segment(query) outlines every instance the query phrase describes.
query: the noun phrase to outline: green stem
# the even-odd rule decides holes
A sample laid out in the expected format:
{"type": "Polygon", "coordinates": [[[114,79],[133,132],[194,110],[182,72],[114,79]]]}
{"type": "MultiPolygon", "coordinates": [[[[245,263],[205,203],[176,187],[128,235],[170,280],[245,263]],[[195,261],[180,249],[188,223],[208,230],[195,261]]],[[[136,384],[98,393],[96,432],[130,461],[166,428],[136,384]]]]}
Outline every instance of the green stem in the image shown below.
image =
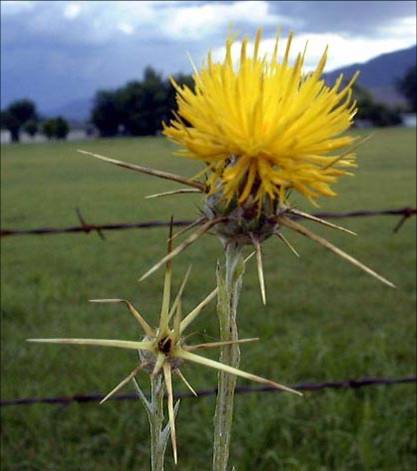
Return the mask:
{"type": "Polygon", "coordinates": [[[164,387],[161,376],[160,374],[155,378],[151,378],[151,401],[149,405],[150,410],[148,415],[150,427],[151,441],[151,471],[164,471],[164,458],[166,446],[166,441],[163,436],[163,430],[164,416],[163,411],[164,387]]]}
{"type": "MultiPolygon", "coordinates": [[[[163,427],[164,420],[163,407],[165,392],[165,387],[161,373],[155,377],[151,377],[151,396],[149,401],[134,378],[133,381],[140,399],[147,413],[150,428],[151,442],[151,471],[164,471],[164,459],[167,445],[171,431],[169,422],[163,427]]],[[[174,414],[176,418],[178,412],[180,401],[178,400],[174,408],[174,414]]]]}
{"type": "MultiPolygon", "coordinates": [[[[217,307],[220,327],[220,340],[225,341],[238,341],[237,314],[237,308],[244,269],[244,264],[241,247],[234,243],[229,242],[226,246],[225,251],[226,258],[225,269],[217,269],[217,282],[219,290],[217,307]]],[[[214,423],[213,466],[213,471],[227,471],[233,414],[234,393],[236,384],[236,376],[219,372],[218,377],[218,390],[214,423]]],[[[220,361],[238,369],[240,360],[240,351],[238,343],[222,347],[220,361]]]]}

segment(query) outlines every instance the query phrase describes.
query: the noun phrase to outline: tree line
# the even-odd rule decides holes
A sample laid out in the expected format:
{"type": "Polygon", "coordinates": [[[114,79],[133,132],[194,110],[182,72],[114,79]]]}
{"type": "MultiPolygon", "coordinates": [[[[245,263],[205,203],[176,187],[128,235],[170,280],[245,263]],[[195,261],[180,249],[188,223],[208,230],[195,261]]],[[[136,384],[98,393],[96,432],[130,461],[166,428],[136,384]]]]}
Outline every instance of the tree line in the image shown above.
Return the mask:
{"type": "MultiPolygon", "coordinates": [[[[101,136],[108,137],[119,135],[137,136],[142,135],[154,135],[161,131],[161,122],[170,120],[171,110],[176,108],[175,97],[175,90],[169,80],[165,80],[153,68],[149,67],[144,71],[143,81],[130,81],[125,86],[111,90],[101,90],[96,93],[90,120],[98,130],[101,136]]],[[[358,104],[358,110],[357,118],[378,127],[383,126],[391,126],[401,124],[401,108],[392,108],[380,103],[375,102],[371,94],[365,89],[356,85],[353,92],[358,104]]],[[[409,101],[409,110],[415,112],[416,106],[415,100],[416,80],[414,65],[397,84],[397,89],[409,101]]],[[[193,89],[193,78],[188,75],[176,75],[175,79],[178,84],[185,84],[193,89]]]]}
{"type": "MultiPolygon", "coordinates": [[[[147,67],[144,72],[142,80],[131,81],[116,89],[104,89],[96,92],[94,99],[90,117],[90,122],[102,137],[124,136],[141,136],[158,134],[161,130],[161,121],[169,121],[176,106],[175,90],[170,80],[165,78],[151,67],[147,67]]],[[[40,119],[34,103],[29,100],[20,100],[11,104],[8,108],[1,112],[1,127],[9,130],[14,142],[19,141],[19,133],[23,130],[33,137],[40,129],[48,139],[65,139],[69,131],[68,123],[61,117],[52,118],[47,120],[40,119]]],[[[383,104],[375,102],[371,94],[365,89],[356,85],[353,92],[358,104],[358,110],[357,119],[364,120],[375,126],[388,126],[401,124],[401,109],[390,108],[383,104]]],[[[416,66],[412,66],[396,84],[397,90],[407,99],[409,111],[416,112],[416,66]]],[[[177,83],[193,88],[193,78],[189,75],[179,74],[173,77],[177,83]]]]}
{"type": "MultiPolygon", "coordinates": [[[[176,108],[175,90],[169,79],[165,79],[151,67],[147,67],[144,72],[142,80],[131,81],[119,88],[110,90],[100,90],[96,93],[91,114],[91,121],[103,137],[111,137],[117,135],[127,135],[132,136],[155,135],[161,130],[161,123],[170,119],[171,110],[176,108]]],[[[193,88],[193,78],[189,75],[179,74],[174,77],[178,84],[185,84],[193,88]]]]}
{"type": "Polygon", "coordinates": [[[12,142],[19,142],[21,132],[24,131],[32,137],[41,132],[49,139],[65,139],[69,132],[69,126],[67,121],[60,116],[54,118],[42,119],[37,111],[35,103],[27,99],[23,99],[15,101],[9,105],[6,109],[1,111],[0,122],[1,120],[1,128],[9,130],[12,142]]]}

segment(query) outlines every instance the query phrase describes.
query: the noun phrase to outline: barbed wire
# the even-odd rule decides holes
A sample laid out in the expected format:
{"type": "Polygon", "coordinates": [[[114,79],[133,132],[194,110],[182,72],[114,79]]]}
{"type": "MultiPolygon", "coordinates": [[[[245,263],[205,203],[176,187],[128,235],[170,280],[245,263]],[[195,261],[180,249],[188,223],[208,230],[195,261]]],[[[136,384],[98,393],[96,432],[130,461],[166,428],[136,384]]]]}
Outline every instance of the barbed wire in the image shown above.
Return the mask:
{"type": "MultiPolygon", "coordinates": [[[[376,386],[389,386],[403,384],[411,384],[417,382],[417,376],[410,376],[401,378],[370,378],[354,379],[338,381],[328,381],[320,383],[310,383],[298,384],[290,387],[296,390],[301,391],[317,392],[327,389],[343,390],[344,389],[358,389],[363,387],[376,386]]],[[[28,405],[41,404],[62,404],[67,405],[74,402],[83,404],[91,402],[99,402],[106,396],[99,394],[89,394],[87,395],[81,395],[50,397],[32,397],[0,401],[0,407],[11,406],[28,405]]],[[[278,393],[284,392],[271,386],[240,386],[235,389],[235,394],[263,393],[267,392],[278,393]]],[[[108,399],[113,401],[137,400],[137,394],[121,394],[108,399]]],[[[199,397],[207,397],[217,395],[217,388],[196,391],[199,397]]],[[[190,392],[186,391],[174,394],[176,398],[191,398],[196,397],[190,392]]]]}
{"type": "MultiPolygon", "coordinates": [[[[162,227],[166,227],[170,225],[170,221],[163,221],[157,220],[153,221],[126,223],[115,223],[99,224],[87,223],[80,210],[77,207],[76,212],[80,224],[67,227],[41,227],[30,229],[0,229],[0,237],[27,235],[44,235],[59,234],[82,233],[88,234],[95,231],[103,239],[105,238],[103,232],[104,231],[126,230],[133,229],[144,229],[162,227]]],[[[377,210],[362,210],[347,212],[321,212],[313,213],[314,216],[326,219],[333,219],[363,217],[386,216],[400,216],[400,219],[392,231],[397,233],[406,220],[416,215],[416,208],[408,207],[402,207],[404,208],[377,210]]],[[[178,220],[173,223],[174,226],[187,226],[194,221],[188,220],[178,220]]],[[[297,218],[293,214],[292,217],[297,218]]]]}

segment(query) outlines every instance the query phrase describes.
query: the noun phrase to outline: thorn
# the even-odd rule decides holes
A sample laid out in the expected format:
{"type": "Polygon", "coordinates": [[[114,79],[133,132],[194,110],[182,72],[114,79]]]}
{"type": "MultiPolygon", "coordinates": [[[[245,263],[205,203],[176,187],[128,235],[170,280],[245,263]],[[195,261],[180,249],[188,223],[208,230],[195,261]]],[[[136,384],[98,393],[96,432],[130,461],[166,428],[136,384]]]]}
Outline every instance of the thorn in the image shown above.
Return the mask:
{"type": "Polygon", "coordinates": [[[203,192],[207,192],[206,186],[200,182],[188,179],[184,177],[174,174],[133,164],[128,163],[83,150],[79,149],[78,148],[77,152],[94,157],[105,162],[110,163],[114,165],[141,173],[185,184],[192,187],[196,188],[203,192]]]}
{"type": "Polygon", "coordinates": [[[184,277],[170,310],[168,316],[168,323],[176,310],[178,305],[181,301],[181,297],[187,283],[189,276],[190,275],[192,266],[190,265],[187,270],[184,277]]]}
{"type": "Polygon", "coordinates": [[[145,196],[145,199],[150,199],[167,196],[189,193],[199,193],[203,192],[199,189],[195,188],[184,188],[186,189],[182,189],[153,194],[145,196]]]}
{"type": "Polygon", "coordinates": [[[187,380],[179,369],[176,369],[175,371],[176,373],[184,383],[191,392],[195,397],[198,397],[198,395],[194,388],[191,385],[187,380]]]}
{"type": "Polygon", "coordinates": [[[284,242],[293,254],[299,258],[300,258],[300,256],[296,249],[294,247],[283,234],[279,232],[275,232],[275,234],[280,240],[284,242]]]}
{"type": "Polygon", "coordinates": [[[98,403],[101,405],[105,402],[117,392],[130,381],[133,379],[140,370],[142,368],[140,364],[138,367],[137,367],[125,378],[114,388],[98,403]]]}
{"type": "Polygon", "coordinates": [[[359,268],[370,275],[374,277],[383,283],[395,289],[395,285],[380,275],[370,268],[360,262],[356,259],[340,249],[325,239],[308,230],[308,229],[301,225],[283,216],[284,217],[280,217],[279,222],[283,225],[297,232],[318,243],[337,255],[344,259],[353,265],[359,268]]]}
{"type": "Polygon", "coordinates": [[[157,375],[160,371],[163,366],[165,361],[165,357],[163,354],[159,353],[152,372],[151,375],[152,377],[156,377],[157,375]]]}
{"type": "MultiPolygon", "coordinates": [[[[160,330],[165,331],[168,326],[169,314],[169,310],[171,295],[172,273],[172,258],[166,258],[166,266],[164,279],[163,294],[163,298],[160,316],[160,330]]],[[[172,251],[172,247],[173,245],[172,241],[173,225],[173,216],[171,216],[169,230],[169,236],[167,240],[167,256],[169,256],[172,251]]]]}
{"type": "Polygon", "coordinates": [[[175,415],[173,403],[173,393],[172,384],[171,367],[169,363],[165,363],[163,366],[163,370],[168,399],[168,409],[169,421],[171,432],[171,440],[175,464],[177,464],[177,449],[176,438],[175,419],[175,415]]]}
{"type": "Polygon", "coordinates": [[[180,333],[182,334],[185,329],[190,325],[199,314],[206,305],[216,296],[218,292],[218,288],[216,287],[213,291],[194,308],[181,322],[180,327],[180,333]]]}
{"type": "Polygon", "coordinates": [[[184,347],[187,351],[191,351],[199,349],[212,348],[229,345],[248,343],[261,340],[258,338],[249,338],[247,339],[242,339],[227,341],[222,341],[206,343],[201,344],[191,345],[184,346],[184,347]]]}
{"type": "Polygon", "coordinates": [[[262,384],[266,384],[285,391],[290,392],[299,396],[304,396],[301,392],[286,386],[261,377],[230,366],[221,362],[212,360],[208,358],[189,352],[185,350],[181,350],[178,354],[178,356],[186,360],[208,367],[218,370],[223,371],[230,374],[261,383],[262,384]]]}
{"type": "Polygon", "coordinates": [[[254,251],[250,253],[244,260],[244,264],[246,264],[256,253],[256,251],[254,251]]]}
{"type": "Polygon", "coordinates": [[[208,221],[207,220],[206,216],[202,216],[194,221],[190,224],[176,233],[172,236],[172,240],[176,239],[178,236],[186,232],[196,226],[206,221],[208,221]]]}
{"type": "Polygon", "coordinates": [[[352,235],[357,236],[357,233],[354,232],[341,226],[329,222],[325,220],[299,210],[295,209],[290,209],[289,212],[290,213],[294,214],[306,219],[319,223],[328,227],[342,231],[352,235]]]}
{"type": "Polygon", "coordinates": [[[262,256],[261,247],[259,242],[251,233],[251,238],[255,248],[256,252],[257,268],[260,288],[262,301],[265,306],[266,304],[266,296],[265,285],[263,269],[262,256]]]}
{"type": "Polygon", "coordinates": [[[196,231],[187,239],[179,245],[172,251],[164,257],[157,263],[146,272],[138,281],[141,282],[157,270],[164,264],[179,254],[203,235],[212,227],[216,224],[220,222],[223,218],[218,218],[207,222],[196,231]]]}
{"type": "Polygon", "coordinates": [[[133,376],[132,381],[134,384],[135,388],[140,400],[141,400],[144,407],[148,415],[152,414],[152,407],[149,401],[146,396],[143,392],[138,383],[135,377],[134,378],[133,376]]]}
{"type": "Polygon", "coordinates": [[[147,323],[143,317],[135,307],[128,300],[120,299],[90,299],[89,302],[92,303],[124,303],[128,308],[131,313],[135,318],[146,334],[151,337],[155,335],[154,329],[147,323]]]}

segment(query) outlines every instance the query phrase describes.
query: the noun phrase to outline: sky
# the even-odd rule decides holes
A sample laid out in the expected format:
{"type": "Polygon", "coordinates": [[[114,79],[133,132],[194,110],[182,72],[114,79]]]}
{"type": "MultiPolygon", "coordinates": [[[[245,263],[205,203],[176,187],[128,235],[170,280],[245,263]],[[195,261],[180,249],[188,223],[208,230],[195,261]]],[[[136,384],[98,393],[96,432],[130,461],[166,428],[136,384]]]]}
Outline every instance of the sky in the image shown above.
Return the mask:
{"type": "Polygon", "coordinates": [[[349,64],[364,62],[380,54],[410,47],[416,43],[416,3],[412,1],[163,1],[10,1],[1,0],[1,88],[2,108],[16,98],[28,97],[34,99],[41,109],[49,109],[76,100],[91,97],[97,89],[117,87],[129,80],[140,79],[144,68],[150,65],[165,75],[180,72],[191,72],[189,54],[197,67],[201,66],[209,49],[220,60],[224,52],[224,41],[229,31],[253,37],[260,26],[264,28],[264,38],[261,49],[266,53],[271,50],[277,28],[281,27],[284,38],[290,30],[295,32],[293,55],[303,49],[308,39],[306,69],[313,68],[328,43],[330,50],[327,71],[349,64]]]}

